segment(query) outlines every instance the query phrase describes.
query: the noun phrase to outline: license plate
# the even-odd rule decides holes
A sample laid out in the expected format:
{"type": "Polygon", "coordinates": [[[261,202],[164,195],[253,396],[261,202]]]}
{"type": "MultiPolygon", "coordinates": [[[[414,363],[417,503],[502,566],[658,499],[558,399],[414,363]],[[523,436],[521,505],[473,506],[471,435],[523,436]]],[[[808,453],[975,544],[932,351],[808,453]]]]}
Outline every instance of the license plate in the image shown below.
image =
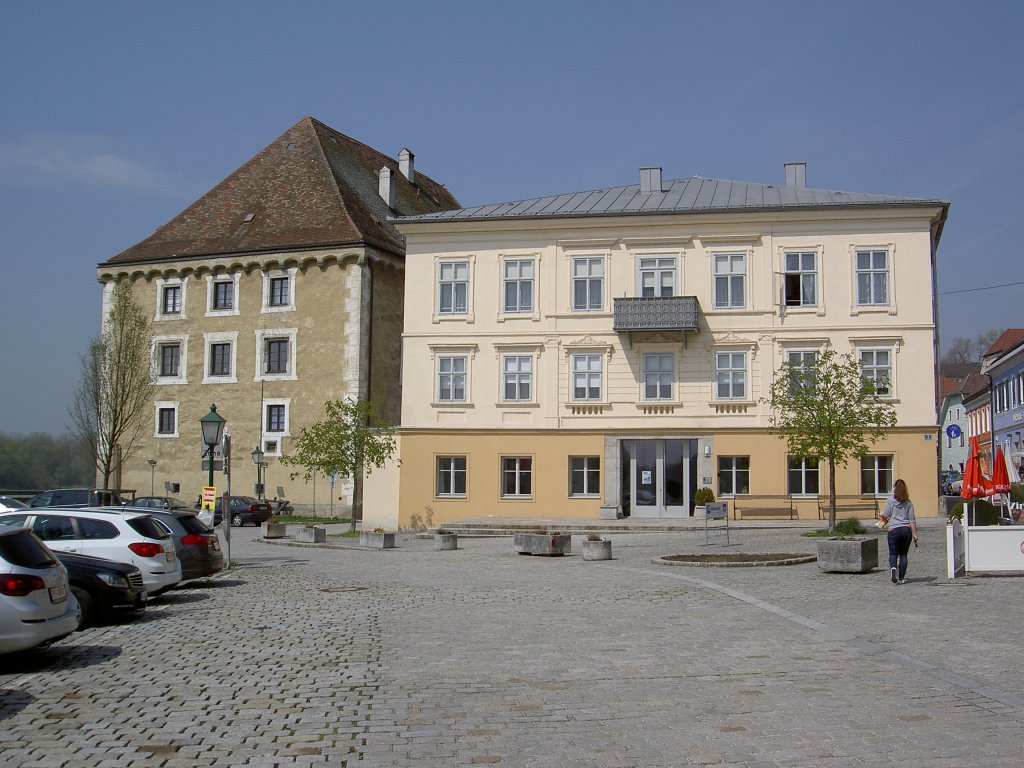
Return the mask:
{"type": "Polygon", "coordinates": [[[67,595],[67,588],[63,585],[59,585],[54,587],[49,588],[49,594],[51,602],[55,604],[65,602],[67,595]]]}
{"type": "Polygon", "coordinates": [[[174,550],[166,552],[166,560],[168,563],[175,562],[176,556],[174,550]]]}
{"type": "Polygon", "coordinates": [[[216,540],[212,540],[211,545],[211,549],[215,552],[219,552],[221,549],[219,542],[219,540],[214,539],[216,540]]]}

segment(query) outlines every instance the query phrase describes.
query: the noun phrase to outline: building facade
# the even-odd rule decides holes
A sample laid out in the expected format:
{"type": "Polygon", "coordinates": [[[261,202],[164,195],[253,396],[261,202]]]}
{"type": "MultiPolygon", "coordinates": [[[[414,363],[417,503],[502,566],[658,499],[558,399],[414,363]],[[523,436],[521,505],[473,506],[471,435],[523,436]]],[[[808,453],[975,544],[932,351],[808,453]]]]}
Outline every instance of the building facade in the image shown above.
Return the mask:
{"type": "Polygon", "coordinates": [[[1003,454],[1019,469],[1024,461],[1024,329],[1008,329],[985,355],[984,370],[991,378],[992,438],[995,445],[1002,446],[1003,454]]]}
{"type": "MultiPolygon", "coordinates": [[[[105,308],[116,283],[130,280],[135,296],[152,318],[152,351],[156,396],[141,440],[121,468],[121,486],[142,495],[172,495],[193,501],[209,480],[201,465],[202,444],[198,422],[215,402],[232,441],[232,493],[255,496],[258,470],[250,455],[258,446],[265,456],[260,475],[268,496],[288,497],[294,504],[326,507],[331,497],[328,481],[293,481],[278,461],[301,428],[323,418],[325,400],[348,397],[377,400],[384,418],[396,424],[401,414],[400,358],[404,292],[404,241],[389,217],[451,209],[458,204],[442,185],[415,171],[413,155],[406,149],[395,160],[307,116],[150,237],[98,266],[105,308]]],[[[223,492],[224,475],[217,473],[218,492],[223,492]]]]}
{"type": "Polygon", "coordinates": [[[818,518],[818,498],[828,493],[826,466],[813,457],[787,456],[784,441],[769,431],[768,388],[784,361],[811,365],[824,349],[851,352],[896,406],[899,422],[862,462],[838,470],[837,493],[884,497],[898,476],[922,491],[915,498],[920,515],[936,515],[935,253],[949,205],[943,202],[808,189],[803,164],[792,164],[785,185],[762,185],[694,178],[662,183],[660,168],[641,169],[641,184],[400,219],[399,227],[407,239],[406,290],[400,471],[376,481],[383,494],[398,484],[398,517],[380,522],[406,527],[477,518],[685,517],[692,514],[696,489],[710,486],[719,498],[741,503],[753,496],[785,497],[800,517],[818,518]]]}

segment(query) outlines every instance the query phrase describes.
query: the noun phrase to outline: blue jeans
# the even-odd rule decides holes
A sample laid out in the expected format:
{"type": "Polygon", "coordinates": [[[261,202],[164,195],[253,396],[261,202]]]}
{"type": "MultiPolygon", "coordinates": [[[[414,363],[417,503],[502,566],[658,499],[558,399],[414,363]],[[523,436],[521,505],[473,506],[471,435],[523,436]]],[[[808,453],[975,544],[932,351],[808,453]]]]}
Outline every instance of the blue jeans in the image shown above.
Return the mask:
{"type": "Polygon", "coordinates": [[[898,579],[904,579],[908,564],[908,555],[913,536],[910,526],[902,526],[888,531],[887,536],[889,555],[889,567],[898,569],[898,579]]]}

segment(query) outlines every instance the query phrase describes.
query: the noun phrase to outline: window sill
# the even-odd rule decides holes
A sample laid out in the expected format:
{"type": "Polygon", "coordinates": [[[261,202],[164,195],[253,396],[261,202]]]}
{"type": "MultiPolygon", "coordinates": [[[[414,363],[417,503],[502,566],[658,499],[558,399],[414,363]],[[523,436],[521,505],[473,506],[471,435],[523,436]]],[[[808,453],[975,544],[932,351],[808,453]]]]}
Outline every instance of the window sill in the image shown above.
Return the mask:
{"type": "Polygon", "coordinates": [[[203,377],[202,384],[233,384],[237,383],[237,378],[234,376],[210,376],[208,375],[203,377]]]}
{"type": "Polygon", "coordinates": [[[472,403],[459,401],[435,401],[431,403],[431,407],[441,409],[448,409],[454,411],[458,411],[475,408],[475,407],[472,403]]]}
{"type": "Polygon", "coordinates": [[[644,415],[670,415],[674,413],[677,408],[681,407],[680,403],[669,400],[651,400],[649,401],[641,401],[636,404],[637,410],[644,415]]]}
{"type": "Polygon", "coordinates": [[[533,401],[503,401],[496,403],[496,407],[500,409],[525,409],[540,408],[540,403],[533,401]]]}

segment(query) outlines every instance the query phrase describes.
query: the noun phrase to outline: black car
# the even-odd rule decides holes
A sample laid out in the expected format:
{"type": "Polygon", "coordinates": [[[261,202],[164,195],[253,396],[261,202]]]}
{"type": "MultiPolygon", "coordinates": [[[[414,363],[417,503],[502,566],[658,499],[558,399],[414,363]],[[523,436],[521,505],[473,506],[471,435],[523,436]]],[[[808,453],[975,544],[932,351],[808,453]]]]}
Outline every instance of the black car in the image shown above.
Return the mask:
{"type": "Polygon", "coordinates": [[[81,608],[81,618],[77,629],[82,629],[99,620],[106,620],[117,614],[142,612],[147,606],[147,594],[140,569],[132,565],[74,553],[55,551],[55,555],[68,572],[71,590],[77,599],[81,608]]]}
{"type": "MultiPolygon", "coordinates": [[[[258,525],[271,519],[272,515],[271,504],[267,501],[245,496],[230,496],[229,520],[231,525],[237,527],[243,526],[247,523],[252,523],[258,525]]],[[[223,497],[217,497],[215,509],[215,515],[219,518],[222,512],[223,497]]]]}

